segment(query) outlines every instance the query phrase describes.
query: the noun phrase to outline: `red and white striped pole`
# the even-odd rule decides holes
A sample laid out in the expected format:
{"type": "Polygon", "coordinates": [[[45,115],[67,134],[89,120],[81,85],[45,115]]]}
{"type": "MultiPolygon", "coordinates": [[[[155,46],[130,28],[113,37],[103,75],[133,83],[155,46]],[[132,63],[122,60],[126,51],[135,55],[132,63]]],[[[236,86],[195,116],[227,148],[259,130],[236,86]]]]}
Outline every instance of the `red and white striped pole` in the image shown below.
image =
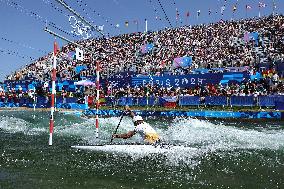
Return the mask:
{"type": "Polygon", "coordinates": [[[52,81],[52,85],[51,102],[51,107],[50,124],[50,128],[49,126],[50,132],[49,141],[49,145],[52,145],[52,138],[54,127],[54,118],[55,102],[55,98],[56,90],[55,86],[56,76],[56,61],[57,49],[58,49],[56,41],[54,43],[54,51],[53,58],[52,71],[51,75],[52,81]]]}
{"type": "Polygon", "coordinates": [[[96,87],[97,91],[96,98],[96,138],[98,138],[99,121],[98,119],[99,103],[99,92],[100,88],[99,81],[99,76],[100,68],[99,61],[97,61],[96,64],[96,87]]]}

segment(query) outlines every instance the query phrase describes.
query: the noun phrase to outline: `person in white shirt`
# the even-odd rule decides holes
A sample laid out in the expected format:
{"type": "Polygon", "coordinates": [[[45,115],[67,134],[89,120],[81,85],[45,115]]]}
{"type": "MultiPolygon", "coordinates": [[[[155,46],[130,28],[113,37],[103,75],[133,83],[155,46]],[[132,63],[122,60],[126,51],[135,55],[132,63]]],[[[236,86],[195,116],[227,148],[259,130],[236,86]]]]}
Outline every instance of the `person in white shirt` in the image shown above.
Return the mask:
{"type": "Polygon", "coordinates": [[[277,83],[279,80],[279,75],[276,73],[274,73],[274,75],[272,77],[273,82],[277,83]]]}
{"type": "Polygon", "coordinates": [[[141,116],[137,115],[134,114],[129,107],[130,106],[126,106],[125,109],[125,110],[129,112],[133,120],[135,128],[133,130],[126,133],[120,134],[115,134],[111,136],[114,138],[121,138],[126,139],[130,138],[136,134],[137,133],[141,136],[146,143],[151,144],[155,144],[159,142],[160,141],[160,137],[157,133],[149,124],[145,122],[141,116]]]}

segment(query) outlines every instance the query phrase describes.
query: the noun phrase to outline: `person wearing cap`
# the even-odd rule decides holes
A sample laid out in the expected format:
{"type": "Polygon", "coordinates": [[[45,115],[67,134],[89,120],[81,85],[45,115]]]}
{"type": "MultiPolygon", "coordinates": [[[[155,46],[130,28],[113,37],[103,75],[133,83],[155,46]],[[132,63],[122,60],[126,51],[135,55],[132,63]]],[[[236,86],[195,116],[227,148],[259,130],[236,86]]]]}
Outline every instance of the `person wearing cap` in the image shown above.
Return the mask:
{"type": "Polygon", "coordinates": [[[130,138],[136,134],[137,133],[143,138],[145,142],[151,144],[155,144],[160,141],[160,138],[156,131],[147,123],[145,122],[141,116],[137,115],[135,115],[133,111],[132,112],[128,105],[127,107],[126,105],[125,110],[129,112],[131,117],[132,117],[133,121],[135,127],[134,130],[128,132],[123,134],[115,134],[111,136],[114,138],[121,138],[126,139],[130,138]]]}

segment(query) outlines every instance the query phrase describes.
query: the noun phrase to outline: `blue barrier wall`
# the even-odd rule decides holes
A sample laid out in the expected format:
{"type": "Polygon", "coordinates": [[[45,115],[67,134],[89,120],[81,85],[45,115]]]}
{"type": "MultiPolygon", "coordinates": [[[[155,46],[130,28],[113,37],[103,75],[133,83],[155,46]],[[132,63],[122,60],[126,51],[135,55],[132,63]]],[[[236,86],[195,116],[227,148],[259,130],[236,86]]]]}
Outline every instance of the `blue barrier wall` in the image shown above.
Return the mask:
{"type": "Polygon", "coordinates": [[[37,100],[37,103],[48,103],[49,102],[49,98],[48,97],[44,97],[38,96],[36,100],[37,100]]]}
{"type": "Polygon", "coordinates": [[[225,96],[206,96],[205,99],[205,104],[208,105],[227,105],[227,97],[225,96]]]}
{"type": "Polygon", "coordinates": [[[284,110],[284,101],[276,101],[276,109],[279,110],[284,110]]]}
{"type": "Polygon", "coordinates": [[[71,103],[68,103],[64,104],[57,104],[57,108],[70,109],[79,109],[84,110],[88,109],[88,105],[86,104],[71,103]]]}
{"type": "Polygon", "coordinates": [[[284,110],[284,96],[278,96],[278,98],[276,98],[275,103],[276,109],[279,110],[284,110]]]}
{"type": "Polygon", "coordinates": [[[134,102],[134,99],[131,97],[122,97],[118,99],[117,104],[118,105],[123,106],[127,105],[132,106],[134,102]]]}
{"type": "MultiPolygon", "coordinates": [[[[121,98],[117,99],[117,105],[123,106],[127,105],[132,106],[151,106],[158,105],[156,106],[163,105],[163,100],[162,98],[148,97],[119,97],[121,98]]],[[[109,96],[106,100],[107,102],[107,104],[111,105],[112,101],[112,100],[109,96]]]]}
{"type": "Polygon", "coordinates": [[[276,102],[279,102],[284,101],[284,95],[280,96],[282,95],[276,95],[272,96],[259,96],[259,105],[261,106],[265,106],[267,107],[272,106],[276,106],[276,102]]]}
{"type": "MultiPolygon", "coordinates": [[[[257,119],[261,118],[270,119],[283,119],[284,117],[284,113],[278,112],[243,112],[221,111],[200,111],[196,110],[190,111],[178,111],[172,110],[174,111],[134,111],[137,115],[146,116],[155,116],[160,117],[158,116],[169,117],[199,117],[220,118],[241,118],[250,119],[252,118],[257,119]]],[[[118,110],[99,110],[99,115],[104,116],[120,116],[122,115],[122,111],[118,110]]],[[[96,115],[96,110],[87,110],[83,113],[86,115],[92,116],[96,115]]]]}
{"type": "Polygon", "coordinates": [[[270,96],[260,96],[259,99],[259,105],[262,106],[267,106],[267,107],[271,106],[275,106],[275,98],[270,96]]]}
{"type": "Polygon", "coordinates": [[[138,105],[141,106],[146,106],[148,104],[150,106],[152,106],[156,104],[157,105],[159,105],[160,100],[158,98],[157,100],[153,97],[147,97],[149,98],[144,97],[140,97],[139,99],[138,97],[138,105]],[[148,98],[148,103],[147,101],[148,98]]]}
{"type": "Polygon", "coordinates": [[[200,97],[196,96],[181,96],[179,100],[179,105],[183,106],[188,105],[200,105],[200,97]]]}
{"type": "Polygon", "coordinates": [[[252,106],[256,105],[256,101],[255,101],[253,96],[232,96],[231,99],[231,103],[229,103],[233,106],[252,106]]]}
{"type": "MultiPolygon", "coordinates": [[[[179,98],[178,105],[183,106],[201,105],[200,104],[219,106],[217,105],[247,106],[257,106],[257,105],[275,108],[279,110],[283,110],[284,99],[284,95],[277,95],[273,96],[262,96],[258,97],[259,104],[257,104],[257,99],[252,96],[233,96],[229,98],[223,96],[209,96],[204,98],[201,103],[200,97],[196,96],[180,96],[179,98]],[[230,103],[227,103],[228,98],[230,103]]],[[[145,97],[131,98],[133,97],[122,97],[117,99],[106,97],[106,105],[109,106],[115,106],[113,105],[123,106],[127,105],[132,106],[147,106],[147,98],[145,97]]],[[[60,97],[56,99],[56,103],[58,108],[63,108],[72,109],[73,107],[76,109],[86,109],[85,105],[78,103],[78,98],[72,97],[64,98],[60,97]]],[[[1,107],[34,107],[33,99],[29,98],[22,98],[20,99],[13,99],[2,101],[1,107]]],[[[50,99],[45,97],[37,97],[35,105],[36,108],[50,108],[50,99]]],[[[165,98],[159,97],[161,98],[149,97],[148,100],[148,106],[163,106],[166,101],[165,98]]]]}

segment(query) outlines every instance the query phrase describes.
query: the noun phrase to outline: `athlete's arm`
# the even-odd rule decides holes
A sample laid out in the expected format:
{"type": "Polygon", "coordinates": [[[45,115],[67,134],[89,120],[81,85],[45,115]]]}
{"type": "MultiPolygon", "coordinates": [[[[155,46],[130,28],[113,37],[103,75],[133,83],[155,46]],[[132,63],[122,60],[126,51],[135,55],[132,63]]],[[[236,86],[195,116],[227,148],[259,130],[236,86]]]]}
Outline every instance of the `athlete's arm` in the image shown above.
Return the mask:
{"type": "Polygon", "coordinates": [[[135,131],[129,131],[128,133],[120,134],[115,134],[114,133],[113,138],[121,138],[126,139],[131,138],[134,134],[135,136],[135,131]]]}

